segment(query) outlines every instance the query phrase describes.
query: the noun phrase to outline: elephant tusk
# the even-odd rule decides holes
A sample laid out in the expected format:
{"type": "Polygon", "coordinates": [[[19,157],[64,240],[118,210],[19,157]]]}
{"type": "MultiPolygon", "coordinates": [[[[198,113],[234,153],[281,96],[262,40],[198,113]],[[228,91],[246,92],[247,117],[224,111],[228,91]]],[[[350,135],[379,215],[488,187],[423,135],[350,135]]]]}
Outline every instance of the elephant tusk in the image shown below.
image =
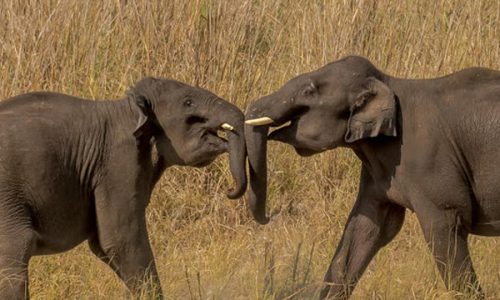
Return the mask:
{"type": "Polygon", "coordinates": [[[223,123],[221,126],[221,128],[225,130],[234,131],[234,127],[231,125],[227,123],[223,123]]]}
{"type": "Polygon", "coordinates": [[[260,118],[247,120],[246,119],[245,124],[253,126],[256,126],[267,125],[275,122],[270,118],[268,117],[262,117],[260,118]]]}

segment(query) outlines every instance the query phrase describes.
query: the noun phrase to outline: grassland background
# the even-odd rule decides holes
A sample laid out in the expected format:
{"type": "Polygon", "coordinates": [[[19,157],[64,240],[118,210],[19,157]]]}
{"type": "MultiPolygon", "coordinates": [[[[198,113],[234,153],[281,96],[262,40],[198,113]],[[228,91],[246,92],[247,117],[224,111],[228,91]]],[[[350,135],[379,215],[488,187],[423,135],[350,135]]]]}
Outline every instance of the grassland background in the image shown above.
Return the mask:
{"type": "MultiPolygon", "coordinates": [[[[78,1],[74,0],[22,1],[0,0],[0,98],[34,90],[52,90],[95,99],[121,98],[128,87],[145,75],[169,77],[207,88],[244,109],[249,102],[278,88],[289,78],[350,54],[363,55],[392,75],[415,78],[434,77],[470,66],[481,66],[500,69],[500,1],[470,1],[382,0],[378,1],[278,0],[246,1],[203,0],[139,1],[78,1]]],[[[284,145],[271,143],[269,209],[276,216],[268,226],[258,226],[249,217],[243,201],[231,201],[224,198],[225,189],[231,184],[224,156],[205,169],[169,168],[155,190],[147,215],[150,235],[165,294],[172,299],[308,299],[318,295],[324,274],[332,256],[356,194],[360,164],[351,152],[342,149],[303,159],[284,145]]],[[[408,212],[403,230],[391,244],[379,252],[368,268],[353,295],[353,299],[451,299],[452,293],[445,291],[414,215],[408,212]]],[[[124,287],[108,267],[97,260],[84,244],[71,251],[60,255],[33,258],[30,267],[30,286],[32,299],[116,299],[128,297],[124,287]]],[[[473,259],[482,284],[490,299],[500,299],[500,239],[472,237],[470,241],[473,259]]]]}

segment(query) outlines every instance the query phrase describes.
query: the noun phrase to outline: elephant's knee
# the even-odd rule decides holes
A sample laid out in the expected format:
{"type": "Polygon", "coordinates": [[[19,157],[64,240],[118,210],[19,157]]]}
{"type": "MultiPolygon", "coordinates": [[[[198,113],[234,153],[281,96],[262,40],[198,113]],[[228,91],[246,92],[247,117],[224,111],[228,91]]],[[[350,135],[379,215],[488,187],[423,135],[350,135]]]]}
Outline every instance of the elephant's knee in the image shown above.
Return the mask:
{"type": "Polygon", "coordinates": [[[380,237],[381,246],[384,246],[394,239],[394,237],[398,234],[401,229],[404,222],[405,214],[405,208],[400,206],[392,205],[388,210],[385,220],[383,229],[381,233],[381,239],[380,237]]]}
{"type": "Polygon", "coordinates": [[[107,256],[100,244],[99,241],[96,237],[93,237],[88,239],[88,244],[90,249],[94,255],[103,260],[107,260],[107,256]]]}
{"type": "Polygon", "coordinates": [[[121,255],[120,254],[119,247],[112,245],[103,246],[99,244],[98,244],[96,245],[95,246],[95,250],[110,261],[119,261],[121,255]]]}

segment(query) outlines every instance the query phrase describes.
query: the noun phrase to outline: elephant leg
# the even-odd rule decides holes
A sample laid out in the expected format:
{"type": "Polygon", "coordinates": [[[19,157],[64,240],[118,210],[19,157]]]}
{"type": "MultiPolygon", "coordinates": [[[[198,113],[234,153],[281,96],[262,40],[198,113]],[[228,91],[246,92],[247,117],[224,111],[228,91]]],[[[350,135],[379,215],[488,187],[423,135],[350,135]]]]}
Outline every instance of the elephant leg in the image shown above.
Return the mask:
{"type": "Polygon", "coordinates": [[[457,291],[476,298],[483,298],[484,294],[480,286],[475,273],[469,252],[467,240],[468,236],[468,232],[461,223],[461,219],[454,210],[449,210],[434,214],[428,212],[418,217],[426,240],[434,256],[438,269],[445,284],[448,289],[457,291]]]}
{"type": "Polygon", "coordinates": [[[24,233],[7,233],[9,234],[0,233],[1,240],[0,245],[0,299],[29,299],[28,280],[28,264],[34,248],[35,242],[31,233],[28,232],[24,233]]]}
{"type": "Polygon", "coordinates": [[[102,261],[106,264],[123,280],[124,279],[120,277],[120,273],[118,272],[118,268],[111,258],[105,253],[100,244],[97,235],[94,235],[88,239],[88,244],[91,251],[102,261]]]}
{"type": "Polygon", "coordinates": [[[404,220],[405,209],[401,206],[364,197],[364,193],[359,195],[355,205],[349,217],[339,244],[324,279],[327,285],[321,293],[320,298],[345,299],[349,297],[362,274],[377,251],[391,241],[400,230],[404,220]]]}
{"type": "Polygon", "coordinates": [[[119,192],[113,193],[113,196],[107,197],[97,194],[96,199],[97,237],[89,238],[89,245],[95,254],[112,268],[124,282],[134,296],[147,296],[147,298],[163,298],[159,278],[157,272],[151,247],[148,238],[145,216],[146,203],[122,194],[134,196],[135,192],[122,188],[123,194],[119,192]]]}

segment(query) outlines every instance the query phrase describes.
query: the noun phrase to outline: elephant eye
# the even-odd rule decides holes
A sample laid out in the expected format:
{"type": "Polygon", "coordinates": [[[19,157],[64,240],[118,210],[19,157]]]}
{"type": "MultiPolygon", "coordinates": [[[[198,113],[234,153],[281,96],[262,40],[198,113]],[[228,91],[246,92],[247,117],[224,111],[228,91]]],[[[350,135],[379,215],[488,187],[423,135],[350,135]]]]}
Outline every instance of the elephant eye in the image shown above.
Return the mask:
{"type": "Polygon", "coordinates": [[[317,92],[317,89],[315,85],[311,82],[308,86],[306,86],[302,93],[305,96],[311,96],[317,92]]]}
{"type": "Polygon", "coordinates": [[[189,99],[185,99],[183,104],[184,104],[185,107],[191,107],[192,105],[192,100],[188,98],[189,99]]]}

